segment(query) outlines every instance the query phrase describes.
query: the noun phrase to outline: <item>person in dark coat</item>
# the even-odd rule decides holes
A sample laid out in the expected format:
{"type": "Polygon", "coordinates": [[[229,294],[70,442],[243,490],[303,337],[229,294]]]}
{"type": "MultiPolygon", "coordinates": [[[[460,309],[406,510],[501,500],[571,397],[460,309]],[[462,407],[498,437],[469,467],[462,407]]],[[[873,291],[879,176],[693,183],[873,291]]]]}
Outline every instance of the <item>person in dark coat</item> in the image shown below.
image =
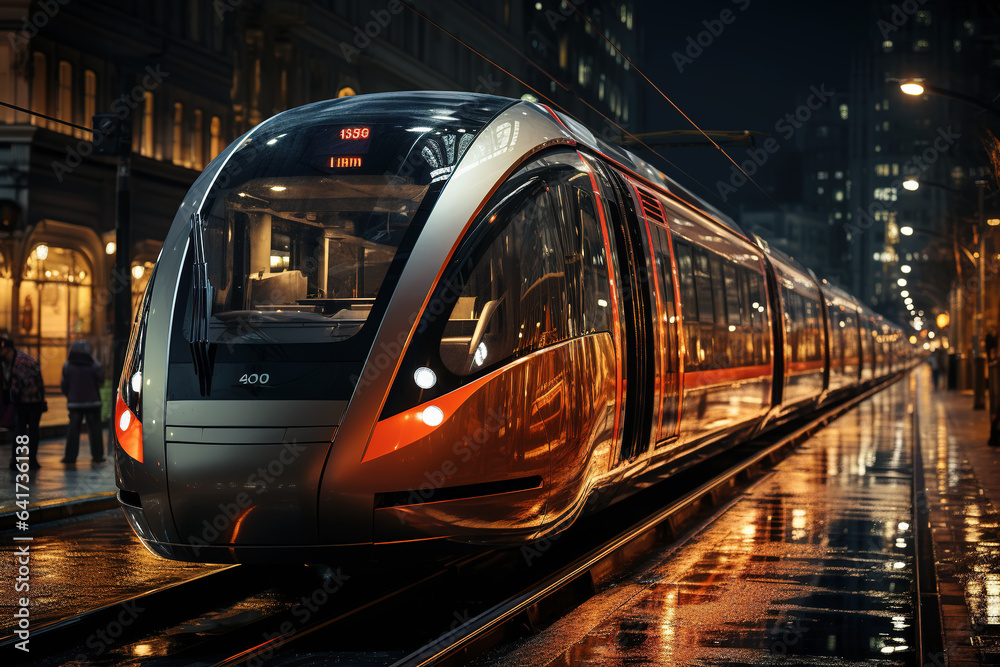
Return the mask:
{"type": "Polygon", "coordinates": [[[104,378],[103,366],[93,358],[91,345],[86,340],[78,340],[72,344],[69,356],[62,370],[61,390],[67,397],[67,405],[69,416],[65,455],[62,463],[75,463],[78,453],[81,421],[86,419],[89,435],[91,455],[94,462],[104,462],[104,452],[101,413],[102,403],[100,393],[100,388],[104,378]]]}
{"type": "MultiPolygon", "coordinates": [[[[8,332],[0,332],[0,366],[2,370],[4,393],[14,405],[16,414],[15,443],[18,437],[27,436],[29,449],[29,468],[40,468],[37,458],[39,443],[39,427],[42,414],[46,409],[44,386],[39,363],[29,355],[16,349],[12,338],[8,332]]],[[[17,446],[12,447],[11,469],[15,469],[17,446]]]]}

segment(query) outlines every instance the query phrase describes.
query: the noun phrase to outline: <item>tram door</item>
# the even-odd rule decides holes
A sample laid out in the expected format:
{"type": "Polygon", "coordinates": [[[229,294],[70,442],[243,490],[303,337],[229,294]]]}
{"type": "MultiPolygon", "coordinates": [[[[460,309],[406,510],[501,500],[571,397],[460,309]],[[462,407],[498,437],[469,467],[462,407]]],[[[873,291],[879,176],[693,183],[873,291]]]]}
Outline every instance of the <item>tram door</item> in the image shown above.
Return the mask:
{"type": "Polygon", "coordinates": [[[603,194],[608,203],[612,241],[617,249],[616,274],[622,297],[623,332],[623,370],[622,377],[624,406],[618,462],[629,461],[647,452],[655,441],[653,429],[655,362],[652,310],[656,304],[652,301],[653,277],[648,268],[648,247],[639,228],[641,218],[625,179],[613,169],[599,169],[608,176],[601,179],[603,194]]]}
{"type": "Polygon", "coordinates": [[[645,258],[651,278],[649,286],[654,294],[652,313],[654,324],[652,332],[656,368],[652,427],[655,445],[666,444],[678,436],[680,400],[680,385],[678,336],[679,324],[677,313],[674,275],[671,251],[672,245],[664,207],[658,196],[633,183],[634,190],[641,204],[641,219],[640,231],[644,232],[645,258]]]}

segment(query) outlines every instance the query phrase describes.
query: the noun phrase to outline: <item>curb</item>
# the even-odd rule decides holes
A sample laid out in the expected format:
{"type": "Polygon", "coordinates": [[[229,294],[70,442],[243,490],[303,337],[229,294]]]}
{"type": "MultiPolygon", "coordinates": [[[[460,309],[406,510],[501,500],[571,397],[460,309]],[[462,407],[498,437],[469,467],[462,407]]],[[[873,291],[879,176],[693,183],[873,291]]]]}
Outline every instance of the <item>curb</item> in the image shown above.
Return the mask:
{"type": "MultiPolygon", "coordinates": [[[[120,507],[114,492],[84,497],[68,500],[57,500],[48,502],[28,508],[29,515],[27,522],[33,526],[39,524],[108,510],[120,507]]],[[[0,514],[0,531],[15,530],[18,510],[0,514]]]]}

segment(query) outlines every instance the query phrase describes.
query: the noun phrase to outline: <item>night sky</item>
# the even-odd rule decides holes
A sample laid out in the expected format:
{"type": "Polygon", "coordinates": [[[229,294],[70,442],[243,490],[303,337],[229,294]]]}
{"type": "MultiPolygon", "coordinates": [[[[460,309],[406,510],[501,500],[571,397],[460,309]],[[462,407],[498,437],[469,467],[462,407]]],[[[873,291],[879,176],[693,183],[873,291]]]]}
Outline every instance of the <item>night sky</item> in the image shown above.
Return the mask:
{"type": "MultiPolygon", "coordinates": [[[[852,55],[869,38],[870,2],[849,0],[833,3],[814,3],[797,0],[715,0],[705,3],[641,0],[636,11],[645,27],[644,72],[704,130],[755,130],[774,133],[775,122],[796,108],[796,95],[804,99],[812,86],[847,91],[852,55]],[[687,39],[707,30],[702,21],[718,21],[723,10],[729,10],[730,24],[714,23],[713,28],[722,30],[693,62],[683,62],[680,73],[673,54],[688,49],[687,39]]],[[[660,151],[711,189],[716,180],[727,178],[731,164],[715,148],[670,148],[660,151]]],[[[693,129],[656,91],[647,85],[645,131],[693,129]]],[[[644,150],[641,154],[700,196],[708,198],[706,191],[644,150]]],[[[726,147],[735,159],[740,153],[745,159],[744,147],[726,147]]],[[[757,204],[767,206],[768,200],[760,193],[757,204]]],[[[721,206],[721,200],[709,198],[710,203],[721,206]]]]}

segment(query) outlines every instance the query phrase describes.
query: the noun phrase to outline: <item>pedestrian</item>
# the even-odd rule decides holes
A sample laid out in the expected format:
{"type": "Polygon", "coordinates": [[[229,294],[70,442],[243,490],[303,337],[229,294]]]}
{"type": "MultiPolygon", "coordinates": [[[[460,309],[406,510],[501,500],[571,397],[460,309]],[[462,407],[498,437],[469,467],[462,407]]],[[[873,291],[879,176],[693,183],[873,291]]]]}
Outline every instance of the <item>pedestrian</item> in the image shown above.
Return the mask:
{"type": "Polygon", "coordinates": [[[932,374],[932,381],[934,390],[938,390],[942,370],[944,365],[942,360],[943,352],[942,348],[936,348],[931,354],[928,359],[928,362],[931,368],[932,374]]]}
{"type": "Polygon", "coordinates": [[[988,361],[997,360],[998,348],[998,338],[996,328],[991,327],[985,338],[985,350],[988,361]]]}
{"type": "Polygon", "coordinates": [[[102,402],[100,394],[100,388],[104,378],[103,366],[93,358],[91,345],[85,340],[78,340],[72,344],[69,356],[62,369],[61,391],[67,396],[67,405],[69,416],[65,454],[62,463],[75,463],[78,454],[81,423],[85,418],[88,429],[92,461],[98,463],[104,461],[104,450],[101,414],[102,402]]]}
{"type": "MultiPolygon", "coordinates": [[[[7,331],[0,331],[0,368],[2,368],[4,394],[9,397],[15,409],[15,444],[19,436],[27,436],[29,451],[29,468],[40,468],[37,458],[39,443],[39,427],[41,416],[47,408],[40,366],[36,360],[29,355],[16,349],[13,339],[7,331]]],[[[15,469],[15,453],[17,448],[16,444],[12,449],[10,468],[15,469]]]]}

